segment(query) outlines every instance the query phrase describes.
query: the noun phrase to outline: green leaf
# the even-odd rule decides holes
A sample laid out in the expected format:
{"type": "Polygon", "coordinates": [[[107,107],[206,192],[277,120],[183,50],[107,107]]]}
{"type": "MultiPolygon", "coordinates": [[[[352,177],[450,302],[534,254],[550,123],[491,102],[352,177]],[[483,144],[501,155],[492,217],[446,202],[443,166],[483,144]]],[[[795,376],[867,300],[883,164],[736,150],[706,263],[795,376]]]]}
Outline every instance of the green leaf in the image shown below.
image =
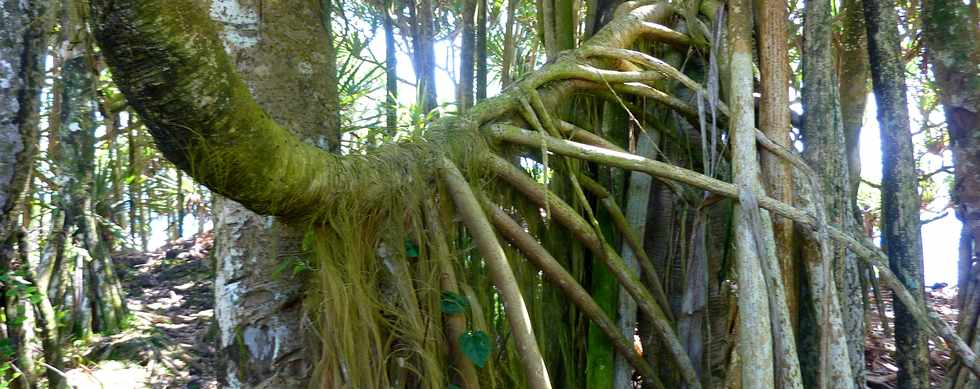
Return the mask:
{"type": "Polygon", "coordinates": [[[462,389],[457,385],[453,384],[449,384],[446,389],[462,389]]]}
{"type": "Polygon", "coordinates": [[[491,345],[489,336],[484,331],[467,331],[461,335],[459,339],[460,347],[465,356],[473,362],[478,367],[483,368],[491,352],[491,345]]]}
{"type": "Polygon", "coordinates": [[[419,255],[419,248],[414,242],[410,240],[406,240],[405,242],[405,246],[406,256],[410,258],[417,258],[419,255]]]}
{"type": "Polygon", "coordinates": [[[313,228],[309,228],[304,235],[304,238],[302,242],[302,251],[311,251],[315,242],[316,237],[313,228]]]}
{"type": "Polygon", "coordinates": [[[271,276],[275,279],[280,279],[282,276],[284,271],[289,268],[293,265],[294,259],[292,258],[286,258],[277,264],[272,271],[271,276]]]}
{"type": "Polygon", "coordinates": [[[448,315],[462,315],[468,307],[468,301],[462,296],[456,293],[447,291],[443,291],[441,295],[441,310],[448,315]]]}

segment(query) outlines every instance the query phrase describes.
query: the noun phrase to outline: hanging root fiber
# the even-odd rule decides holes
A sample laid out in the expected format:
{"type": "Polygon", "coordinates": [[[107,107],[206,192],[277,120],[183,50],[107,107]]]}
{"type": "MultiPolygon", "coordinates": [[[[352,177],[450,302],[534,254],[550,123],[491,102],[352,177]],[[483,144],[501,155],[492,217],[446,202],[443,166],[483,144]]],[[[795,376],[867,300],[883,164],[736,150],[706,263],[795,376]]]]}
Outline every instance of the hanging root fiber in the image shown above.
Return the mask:
{"type": "MultiPolygon", "coordinates": [[[[825,222],[820,188],[811,169],[792,151],[778,146],[737,114],[751,108],[742,102],[711,102],[718,120],[706,125],[696,99],[713,93],[709,82],[710,44],[685,33],[712,25],[718,3],[702,2],[703,14],[683,18],[667,2],[635,1],[623,4],[612,21],[579,46],[461,114],[430,123],[422,138],[383,146],[362,155],[333,155],[308,145],[269,118],[254,101],[223,50],[214,26],[191,0],[91,0],[95,33],[123,93],[149,126],[161,151],[176,165],[213,190],[263,214],[276,215],[309,229],[305,243],[309,289],[305,301],[312,341],[319,349],[318,388],[446,388],[450,383],[466,389],[529,387],[535,389],[585,387],[585,340],[590,325],[652,388],[717,386],[714,372],[736,365],[725,350],[708,350],[723,357],[692,361],[690,338],[677,332],[681,303],[677,280],[684,280],[686,247],[646,253],[642,236],[634,235],[617,204],[624,200],[614,178],[650,174],[680,204],[726,207],[741,201],[742,212],[769,211],[752,223],[770,223],[769,217],[789,218],[825,244],[837,240],[872,265],[921,324],[942,338],[965,366],[980,374],[975,354],[952,330],[912,297],[891,272],[881,251],[842,228],[825,222]],[[729,148],[729,119],[763,151],[788,161],[807,184],[814,213],[770,197],[741,180],[724,180],[756,159],[755,148],[729,148]],[[634,344],[634,333],[620,333],[612,313],[604,310],[590,290],[596,269],[608,269],[614,280],[638,306],[643,350],[634,344]],[[637,133],[659,131],[662,161],[634,155],[637,133]],[[642,274],[627,267],[618,249],[623,241],[637,254],[642,274]],[[628,118],[604,127],[599,119],[614,112],[628,118]]],[[[717,248],[709,254],[725,263],[731,234],[709,228],[704,239],[717,248]]],[[[723,313],[708,319],[728,323],[737,311],[714,295],[723,313]]],[[[766,288],[783,288],[767,264],[766,288]]],[[[728,331],[709,331],[707,337],[735,337],[728,331]]],[[[711,275],[717,295],[725,275],[711,275]]],[[[727,264],[720,272],[740,281],[727,264]]]]}

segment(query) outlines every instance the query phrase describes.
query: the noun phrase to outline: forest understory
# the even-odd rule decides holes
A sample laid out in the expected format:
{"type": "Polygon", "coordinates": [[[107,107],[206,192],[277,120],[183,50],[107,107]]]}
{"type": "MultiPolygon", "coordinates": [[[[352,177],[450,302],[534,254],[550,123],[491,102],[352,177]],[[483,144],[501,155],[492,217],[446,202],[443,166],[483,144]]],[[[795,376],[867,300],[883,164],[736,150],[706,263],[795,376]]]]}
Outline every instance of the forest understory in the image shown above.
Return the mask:
{"type": "Polygon", "coordinates": [[[213,242],[211,231],[189,238],[170,242],[156,250],[148,252],[130,251],[113,254],[127,298],[127,306],[132,315],[127,330],[111,336],[96,337],[82,347],[69,349],[68,354],[77,366],[66,372],[70,387],[82,389],[103,389],[172,388],[205,389],[218,387],[214,370],[215,327],[213,321],[213,282],[210,253],[213,242]]]}
{"type": "MultiPolygon", "coordinates": [[[[69,386],[80,389],[116,389],[163,388],[207,389],[219,387],[215,375],[215,329],[213,319],[213,283],[210,254],[214,235],[210,231],[188,238],[170,242],[156,250],[148,252],[130,251],[113,254],[127,297],[127,305],[133,316],[132,326],[122,333],[107,337],[98,337],[83,347],[72,349],[69,353],[79,364],[67,372],[69,386]]],[[[883,329],[881,317],[875,309],[867,313],[868,329],[865,346],[868,387],[872,389],[896,389],[897,369],[893,355],[896,349],[894,339],[890,334],[894,327],[891,292],[885,291],[882,306],[888,329],[883,329]]],[[[928,305],[954,327],[960,310],[955,305],[957,287],[948,287],[926,293],[928,305]]],[[[952,355],[943,343],[930,342],[930,383],[938,388],[944,380],[952,355]]],[[[867,302],[873,307],[878,306],[873,296],[867,302]]]]}
{"type": "Polygon", "coordinates": [[[861,0],[448,0],[281,0],[0,0],[0,389],[127,388],[342,389],[749,389],[980,388],[980,77],[980,2],[861,0]],[[942,239],[923,235],[924,225],[947,217],[942,239]],[[953,247],[959,250],[936,255],[923,242],[953,247]],[[927,266],[952,271],[936,279],[926,277],[927,266]],[[927,288],[925,280],[946,280],[948,288],[927,288]]]}

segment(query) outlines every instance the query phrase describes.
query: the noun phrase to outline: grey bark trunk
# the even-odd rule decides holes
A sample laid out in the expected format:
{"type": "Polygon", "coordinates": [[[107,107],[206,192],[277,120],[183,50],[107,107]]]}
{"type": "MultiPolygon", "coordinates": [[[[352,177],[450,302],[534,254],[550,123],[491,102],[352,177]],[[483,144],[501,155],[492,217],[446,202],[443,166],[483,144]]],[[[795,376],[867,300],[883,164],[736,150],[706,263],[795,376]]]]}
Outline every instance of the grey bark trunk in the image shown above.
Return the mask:
{"type": "Polygon", "coordinates": [[[37,144],[39,103],[44,71],[42,60],[45,52],[44,34],[46,30],[42,17],[47,7],[47,1],[32,1],[2,0],[0,4],[4,17],[0,30],[0,240],[7,237],[11,214],[17,206],[27,183],[37,144]]]}
{"type": "Polygon", "coordinates": [[[397,48],[394,35],[394,22],[395,0],[386,0],[384,8],[383,23],[385,38],[386,55],[385,60],[386,78],[385,123],[386,136],[390,137],[394,137],[397,131],[398,117],[398,100],[397,55],[397,48]]]}
{"type": "Polygon", "coordinates": [[[457,92],[457,102],[460,112],[464,112],[468,108],[472,106],[474,101],[475,51],[476,36],[474,18],[477,6],[477,0],[465,0],[463,4],[462,25],[462,44],[459,63],[460,65],[459,73],[460,81],[457,92]]]}
{"type": "Polygon", "coordinates": [[[488,32],[487,28],[488,8],[489,4],[488,0],[478,0],[478,8],[476,18],[476,80],[475,91],[476,103],[487,98],[488,56],[487,48],[488,32]]]}
{"type": "MultiPolygon", "coordinates": [[[[626,194],[626,206],[625,213],[627,220],[637,236],[645,236],[648,211],[653,179],[648,175],[640,173],[632,173],[629,178],[628,188],[626,194]]],[[[618,322],[621,331],[629,340],[633,339],[637,321],[637,304],[622,286],[619,291],[618,322]]],[[[630,388],[632,384],[633,369],[625,358],[617,353],[615,360],[614,387],[618,389],[630,388]]],[[[640,133],[636,144],[636,153],[647,158],[656,158],[655,144],[659,142],[659,133],[655,132],[650,134],[640,133]]],[[[634,272],[639,273],[640,268],[637,255],[628,244],[624,241],[621,250],[624,263],[634,272]]]]}
{"type": "MultiPolygon", "coordinates": [[[[230,388],[268,388],[305,387],[311,381],[317,350],[302,329],[302,281],[290,271],[276,271],[283,261],[297,260],[304,231],[287,226],[271,217],[257,215],[231,200],[217,199],[215,206],[215,260],[216,264],[215,297],[215,315],[219,330],[219,382],[230,388]]],[[[319,2],[293,0],[261,5],[242,3],[236,0],[212,0],[209,14],[223,29],[221,35],[226,49],[236,60],[236,67],[260,105],[278,122],[285,123],[287,128],[306,129],[307,133],[298,134],[308,142],[325,149],[336,148],[338,123],[334,54],[327,30],[329,20],[319,2]],[[298,91],[303,91],[305,99],[293,98],[298,91]]]]}
{"type": "MultiPolygon", "coordinates": [[[[16,222],[16,210],[20,207],[22,195],[28,182],[37,146],[39,103],[43,77],[43,60],[45,49],[44,35],[47,30],[43,17],[48,1],[27,2],[12,0],[2,0],[0,6],[3,20],[0,24],[0,271],[5,275],[18,256],[13,249],[15,240],[13,233],[16,222]]],[[[28,300],[18,298],[16,293],[6,293],[7,285],[0,286],[7,321],[5,334],[8,340],[15,346],[17,363],[23,374],[13,385],[26,388],[36,385],[33,362],[28,343],[33,325],[32,311],[28,300]],[[15,323],[25,314],[29,317],[22,323],[15,323]]]]}
{"type": "MultiPolygon", "coordinates": [[[[851,284],[852,276],[845,279],[844,274],[858,274],[854,258],[845,256],[843,248],[836,244],[830,248],[831,257],[822,258],[820,243],[811,238],[805,240],[804,260],[807,268],[809,301],[801,314],[808,319],[801,319],[801,342],[800,353],[805,387],[853,388],[855,381],[851,360],[864,357],[851,348],[847,338],[859,336],[863,338],[863,312],[861,308],[860,283],[851,284]],[[842,307],[853,307],[856,299],[857,308],[846,311],[842,307]]],[[[808,1],[805,5],[804,36],[803,83],[802,97],[805,119],[803,131],[805,147],[803,155],[820,176],[825,204],[812,204],[816,207],[825,207],[828,224],[846,227],[851,219],[848,203],[849,183],[837,82],[834,72],[831,38],[832,30],[831,5],[829,1],[808,1]]]]}
{"type": "Polygon", "coordinates": [[[433,13],[431,0],[421,0],[409,6],[410,15],[412,20],[413,63],[417,82],[417,102],[421,110],[422,116],[427,115],[437,107],[435,75],[435,57],[433,45],[433,13]]]}
{"type": "MultiPolygon", "coordinates": [[[[901,54],[897,12],[893,0],[863,0],[868,37],[869,56],[880,130],[883,163],[882,180],[882,245],[887,249],[890,267],[918,301],[924,304],[922,239],[919,221],[920,198],[918,192],[918,174],[916,170],[906,94],[905,69],[901,54]]],[[[920,327],[902,303],[895,300],[895,333],[899,388],[929,388],[929,361],[926,329],[920,327]]]]}

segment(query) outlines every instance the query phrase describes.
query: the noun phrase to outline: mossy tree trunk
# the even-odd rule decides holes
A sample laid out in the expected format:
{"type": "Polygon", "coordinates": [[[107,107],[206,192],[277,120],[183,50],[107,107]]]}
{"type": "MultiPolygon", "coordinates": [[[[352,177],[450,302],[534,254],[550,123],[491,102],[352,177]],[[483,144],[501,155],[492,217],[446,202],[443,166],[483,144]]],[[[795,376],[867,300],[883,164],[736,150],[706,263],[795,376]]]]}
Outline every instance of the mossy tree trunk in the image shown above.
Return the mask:
{"type": "Polygon", "coordinates": [[[35,23],[46,12],[47,2],[42,1],[27,3],[14,0],[4,0],[0,4],[5,16],[3,25],[0,29],[0,86],[0,137],[0,241],[7,236],[10,223],[27,183],[37,146],[39,104],[43,70],[42,60],[45,50],[43,23],[35,23]]]}
{"type": "Polygon", "coordinates": [[[466,109],[473,105],[474,100],[476,46],[477,37],[475,19],[478,0],[463,0],[461,20],[462,26],[462,32],[461,36],[462,40],[459,62],[459,83],[457,87],[457,103],[460,112],[465,112],[466,109]]]}
{"type": "Polygon", "coordinates": [[[64,308],[72,311],[72,326],[77,337],[84,338],[93,332],[113,333],[120,329],[127,313],[120,283],[114,272],[109,250],[102,236],[102,227],[95,221],[96,206],[93,201],[95,194],[93,178],[95,162],[96,131],[99,124],[96,116],[97,106],[96,93],[98,75],[92,51],[81,43],[85,41],[87,32],[78,8],[65,5],[64,10],[63,26],[68,47],[62,60],[60,95],[53,96],[61,103],[56,127],[48,138],[57,138],[58,146],[51,158],[54,172],[60,177],[57,198],[65,215],[64,224],[76,248],[61,264],[62,269],[73,274],[60,276],[59,283],[71,291],[71,299],[64,308]]]}
{"type": "MultiPolygon", "coordinates": [[[[801,352],[805,386],[855,388],[852,360],[864,355],[851,346],[855,343],[848,338],[863,337],[863,313],[861,309],[860,284],[852,281],[857,279],[856,263],[846,255],[846,250],[839,244],[805,239],[803,244],[807,278],[804,295],[809,297],[801,313],[801,352]],[[851,304],[858,303],[856,312],[851,304]]],[[[802,105],[806,115],[803,130],[805,147],[803,155],[818,174],[825,204],[818,201],[813,207],[825,207],[826,222],[848,232],[852,220],[847,196],[849,185],[845,154],[845,141],[841,119],[841,111],[831,43],[832,30],[831,2],[818,0],[805,3],[802,105]]]]}
{"type": "MultiPolygon", "coordinates": [[[[974,309],[980,296],[980,289],[976,280],[977,268],[975,264],[980,255],[980,78],[976,66],[980,50],[978,42],[980,30],[977,26],[977,11],[974,4],[968,5],[960,2],[930,1],[923,3],[924,34],[927,59],[940,90],[939,95],[944,109],[955,167],[955,183],[953,196],[957,206],[957,217],[963,222],[959,282],[961,314],[960,321],[960,333],[975,350],[980,350],[980,323],[977,316],[980,310],[974,309]]],[[[956,363],[948,377],[948,384],[955,388],[968,388],[977,385],[976,377],[970,376],[964,364],[956,363]]]]}
{"type": "MultiPolygon", "coordinates": [[[[924,302],[922,238],[919,217],[920,201],[918,189],[918,174],[916,168],[906,94],[905,68],[901,53],[897,14],[893,0],[862,0],[867,29],[869,56],[880,129],[883,165],[882,178],[882,244],[887,248],[891,268],[917,299],[924,302]]],[[[895,302],[895,333],[899,388],[928,388],[930,362],[927,338],[923,329],[911,318],[907,308],[902,302],[895,302]]]]}
{"type": "MultiPolygon", "coordinates": [[[[34,388],[37,384],[34,360],[30,344],[32,340],[34,317],[31,301],[24,293],[15,271],[29,271],[26,242],[21,234],[19,217],[37,149],[41,89],[43,85],[46,25],[44,15],[49,5],[47,1],[28,2],[14,1],[0,1],[3,22],[0,28],[0,274],[4,279],[0,284],[0,305],[6,320],[2,324],[5,330],[0,333],[0,341],[12,354],[4,354],[2,364],[12,363],[23,374],[11,383],[14,388],[34,388]]],[[[7,382],[13,372],[7,369],[0,380],[7,382]]]]}
{"type": "MultiPolygon", "coordinates": [[[[305,232],[301,226],[289,226],[271,217],[256,214],[233,200],[218,198],[215,208],[215,315],[219,330],[218,342],[219,358],[218,378],[222,384],[232,387],[267,388],[302,387],[308,384],[313,374],[317,350],[307,346],[311,343],[302,330],[302,283],[293,269],[302,264],[302,240],[305,232]]],[[[200,1],[210,10],[209,15],[221,28],[223,48],[235,60],[234,66],[261,107],[278,122],[289,123],[289,128],[302,129],[295,134],[305,142],[327,150],[335,149],[339,140],[333,50],[324,25],[325,15],[320,2],[295,0],[258,5],[229,0],[200,1]],[[297,90],[305,91],[303,99],[296,99],[297,90]]]]}

